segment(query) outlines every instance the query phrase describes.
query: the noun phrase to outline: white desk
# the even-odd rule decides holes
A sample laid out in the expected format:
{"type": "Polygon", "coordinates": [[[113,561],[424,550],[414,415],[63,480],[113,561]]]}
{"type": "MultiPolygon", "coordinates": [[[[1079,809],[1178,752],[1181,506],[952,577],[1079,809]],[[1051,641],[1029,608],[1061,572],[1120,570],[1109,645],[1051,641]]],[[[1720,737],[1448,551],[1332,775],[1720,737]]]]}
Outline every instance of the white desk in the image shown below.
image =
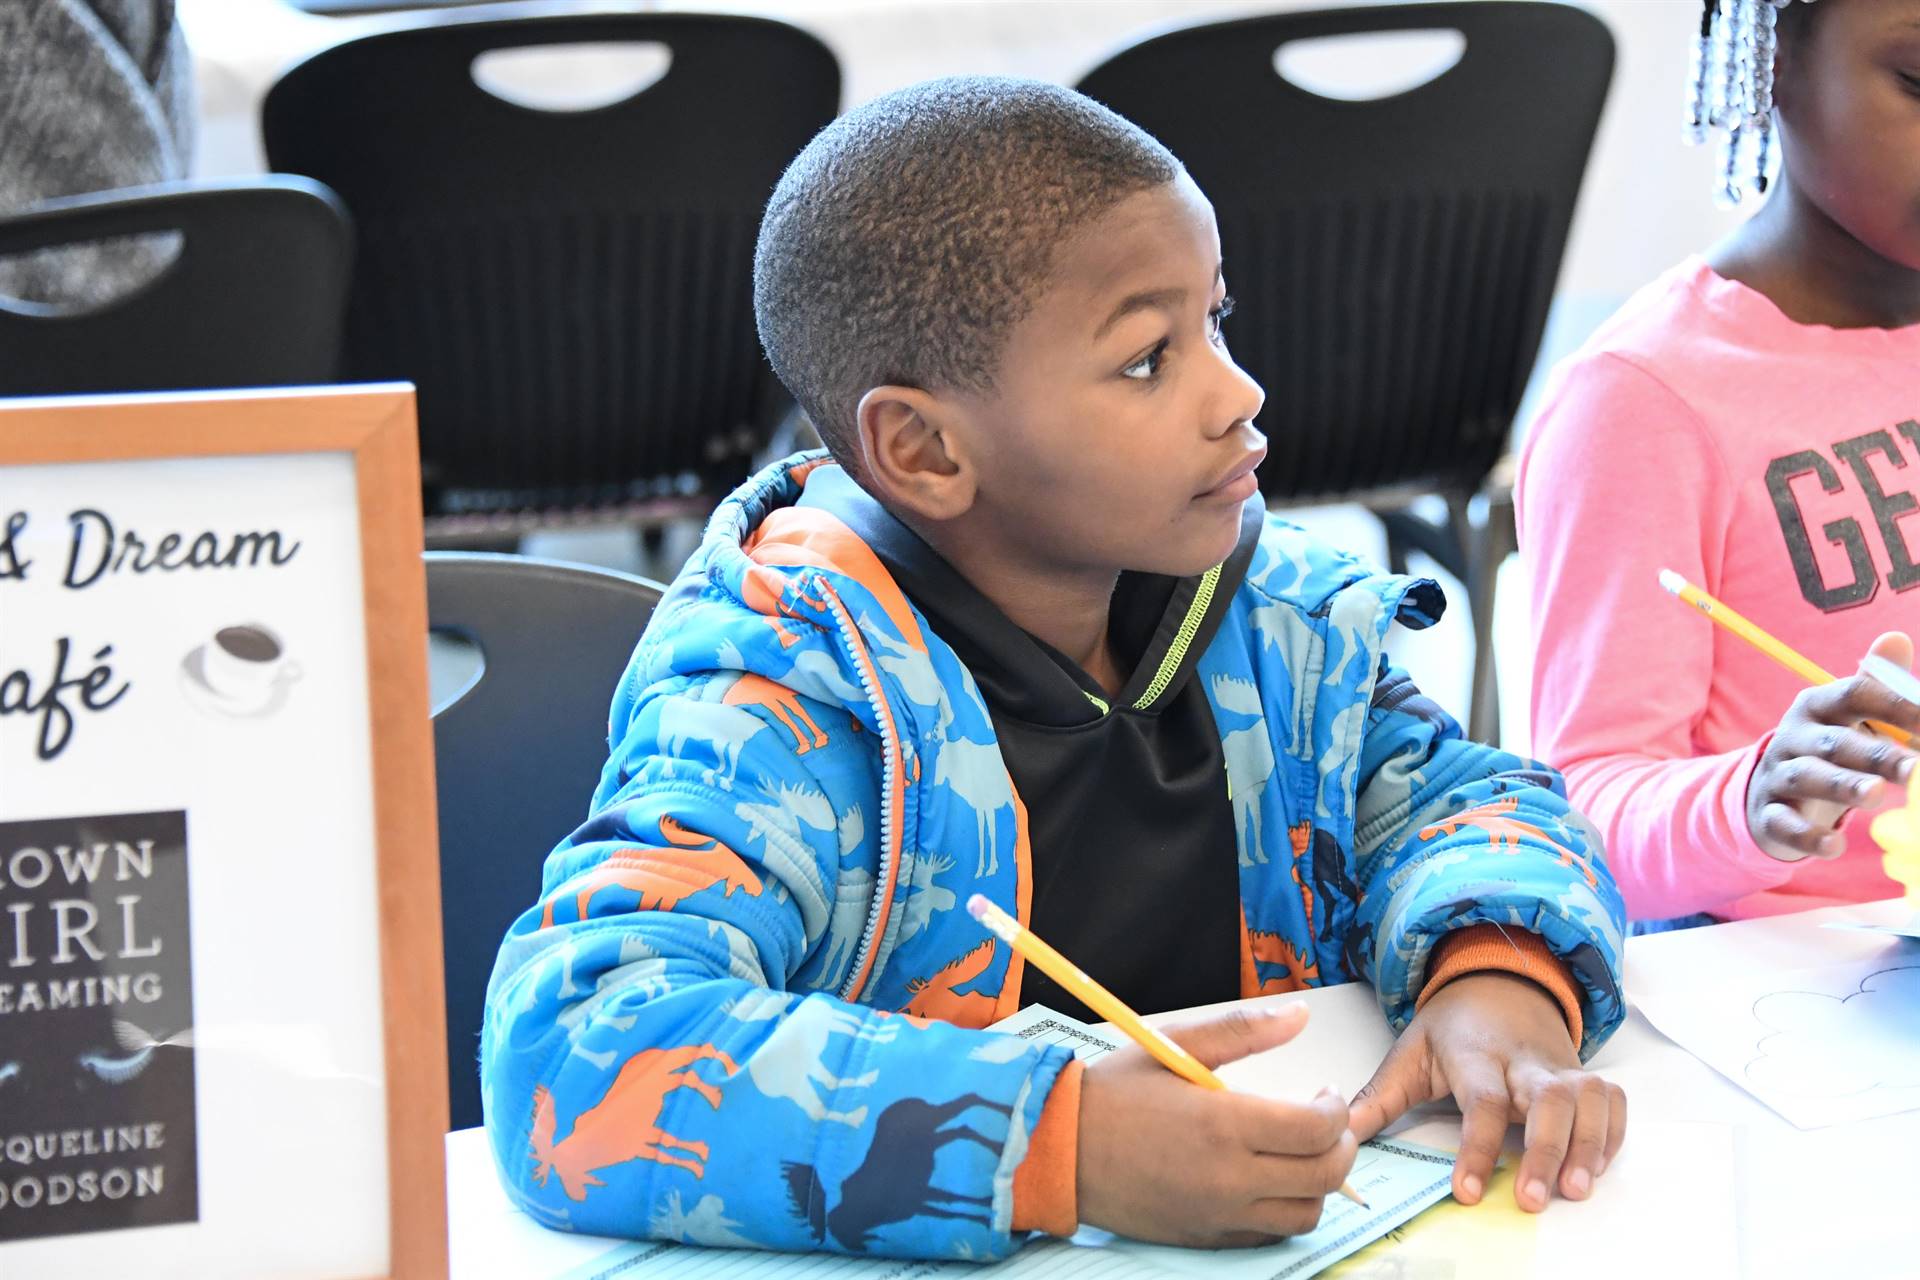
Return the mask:
{"type": "MultiPolygon", "coordinates": [[[[1920,1112],[1802,1133],[1654,1030],[1636,1011],[1593,1064],[1627,1091],[1631,1115],[1625,1147],[1588,1203],[1556,1202],[1538,1221],[1535,1274],[1566,1280],[1573,1277],[1803,1277],[1920,1275],[1920,1214],[1910,1203],[1920,1184],[1920,1112]]],[[[1906,913],[1890,902],[1634,939],[1628,949],[1628,987],[1758,963],[1786,970],[1872,954],[1899,945],[1885,936],[1820,928],[1829,919],[1892,924],[1906,913]]],[[[612,1248],[616,1242],[548,1233],[514,1210],[499,1188],[479,1130],[447,1135],[452,1274],[455,1279],[558,1276],[612,1248]]],[[[1313,1019],[1295,1043],[1223,1071],[1229,1082],[1248,1090],[1304,1099],[1327,1082],[1351,1095],[1369,1076],[1391,1040],[1367,987],[1348,985],[1269,1000],[1305,999],[1313,1019]]],[[[1406,1135],[1439,1146],[1456,1146],[1458,1119],[1434,1116],[1416,1119],[1406,1135]]]]}

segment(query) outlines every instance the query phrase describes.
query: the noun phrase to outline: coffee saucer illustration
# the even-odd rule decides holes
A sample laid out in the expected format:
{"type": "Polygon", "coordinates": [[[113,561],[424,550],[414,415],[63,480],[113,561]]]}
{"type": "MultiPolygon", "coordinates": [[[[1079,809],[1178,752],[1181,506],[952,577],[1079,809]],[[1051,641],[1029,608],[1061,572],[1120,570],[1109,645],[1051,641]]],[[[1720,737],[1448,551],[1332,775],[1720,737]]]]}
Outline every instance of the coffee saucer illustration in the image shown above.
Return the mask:
{"type": "Polygon", "coordinates": [[[286,703],[291,687],[303,675],[299,664],[287,660],[285,644],[274,630],[257,622],[222,627],[210,639],[192,648],[181,661],[180,682],[190,701],[202,709],[230,718],[259,718],[274,715],[286,703]]]}

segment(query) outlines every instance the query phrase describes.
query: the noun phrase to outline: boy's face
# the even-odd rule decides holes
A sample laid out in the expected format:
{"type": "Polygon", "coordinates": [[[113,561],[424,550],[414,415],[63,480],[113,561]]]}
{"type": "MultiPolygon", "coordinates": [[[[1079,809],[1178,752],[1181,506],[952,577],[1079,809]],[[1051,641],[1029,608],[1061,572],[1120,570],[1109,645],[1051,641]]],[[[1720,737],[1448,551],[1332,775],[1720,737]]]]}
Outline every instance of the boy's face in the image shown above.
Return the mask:
{"type": "Polygon", "coordinates": [[[1818,0],[1820,10],[1800,32],[1801,41],[1783,45],[1781,115],[1788,164],[1795,187],[1849,234],[1887,260],[1920,271],[1920,0],[1818,0]]]}
{"type": "Polygon", "coordinates": [[[1253,470],[1266,454],[1265,437],[1251,425],[1264,394],[1233,362],[1220,335],[1219,312],[1225,296],[1218,237],[1210,205],[1184,173],[1173,183],[1130,196],[1058,249],[1049,282],[1007,340],[992,394],[952,398],[972,444],[978,516],[1028,565],[1080,573],[1137,570],[1184,577],[1224,560],[1236,542],[1242,503],[1257,490],[1253,470]]]}

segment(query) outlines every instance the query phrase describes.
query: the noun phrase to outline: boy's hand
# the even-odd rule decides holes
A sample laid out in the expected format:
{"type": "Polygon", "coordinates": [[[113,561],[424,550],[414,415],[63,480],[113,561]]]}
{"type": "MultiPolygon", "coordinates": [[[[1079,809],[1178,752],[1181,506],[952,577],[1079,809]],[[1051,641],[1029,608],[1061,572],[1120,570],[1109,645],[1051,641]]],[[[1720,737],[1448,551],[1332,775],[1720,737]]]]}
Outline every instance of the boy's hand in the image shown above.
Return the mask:
{"type": "Polygon", "coordinates": [[[1525,1120],[1524,1152],[1516,1181],[1516,1202],[1531,1213],[1545,1208],[1555,1184],[1567,1199],[1584,1199],[1621,1146],[1627,1116],[1622,1089],[1582,1069],[1560,1005],[1534,982],[1505,973],[1488,971],[1455,978],[1434,994],[1406,1028],[1367,1085],[1357,1094],[1352,1113],[1354,1133],[1364,1142],[1412,1107],[1452,1095],[1463,1114],[1461,1146],[1453,1174],[1453,1194],[1462,1204],[1477,1204],[1494,1169],[1509,1123],[1525,1120]]]}
{"type": "MultiPolygon", "coordinates": [[[[1844,852],[1848,841],[1833,828],[1851,808],[1878,803],[1884,792],[1884,781],[1903,782],[1916,759],[1912,752],[1861,727],[1865,719],[1879,720],[1912,732],[1920,729],[1920,708],[1871,677],[1859,675],[1801,691],[1788,709],[1750,778],[1746,795],[1746,820],[1755,842],[1770,856],[1788,863],[1810,857],[1830,860],[1844,852]]],[[[1914,645],[1904,633],[1890,632],[1877,638],[1868,652],[1910,668],[1914,645]]]]}
{"type": "MultiPolygon", "coordinates": [[[[1106,1055],[1086,1069],[1082,1084],[1078,1146],[1077,1191],[1080,1221],[1139,1239],[1196,1247],[1251,1246],[1311,1230],[1318,1222],[1326,1195],[1341,1186],[1358,1151],[1345,1102],[1329,1090],[1303,1106],[1200,1087],[1173,1073],[1135,1046],[1106,1055]]],[[[1234,1011],[1163,1030],[1209,1068],[1278,1046],[1295,1036],[1307,1021],[1306,1007],[1297,1003],[1269,1012],[1234,1011]]]]}

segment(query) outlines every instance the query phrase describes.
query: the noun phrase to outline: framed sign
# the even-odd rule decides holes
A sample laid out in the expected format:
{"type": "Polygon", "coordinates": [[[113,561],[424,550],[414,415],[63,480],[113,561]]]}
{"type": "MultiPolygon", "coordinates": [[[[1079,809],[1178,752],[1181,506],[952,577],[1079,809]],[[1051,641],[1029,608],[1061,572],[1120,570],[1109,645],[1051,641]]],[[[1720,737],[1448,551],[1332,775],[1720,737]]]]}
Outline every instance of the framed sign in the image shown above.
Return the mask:
{"type": "Polygon", "coordinates": [[[0,1277],[443,1277],[445,1046],[417,446],[410,388],[369,388],[0,401],[0,1277]]]}

